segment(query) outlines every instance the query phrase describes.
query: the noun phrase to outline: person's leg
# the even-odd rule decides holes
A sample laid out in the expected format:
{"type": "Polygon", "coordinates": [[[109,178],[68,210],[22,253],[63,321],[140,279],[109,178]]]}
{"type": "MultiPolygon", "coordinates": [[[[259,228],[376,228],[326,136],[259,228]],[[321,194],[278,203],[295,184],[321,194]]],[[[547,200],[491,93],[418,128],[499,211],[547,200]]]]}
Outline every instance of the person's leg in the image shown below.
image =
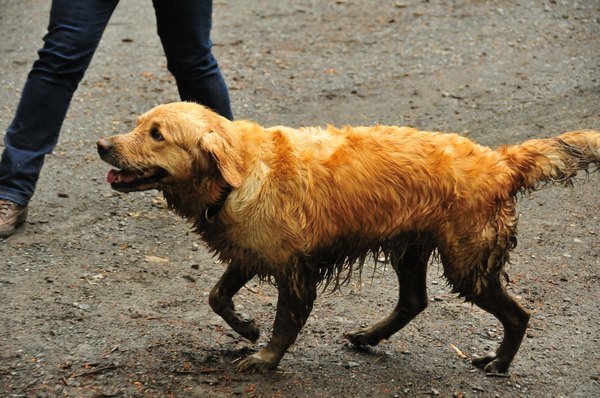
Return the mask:
{"type": "Polygon", "coordinates": [[[229,119],[233,118],[227,87],[211,50],[212,43],[210,37],[212,14],[212,0],[153,0],[156,15],[158,32],[167,58],[167,65],[169,70],[175,77],[181,99],[197,102],[210,108],[229,119]]]}
{"type": "Polygon", "coordinates": [[[28,76],[13,120],[8,129],[4,139],[5,146],[0,163],[0,199],[8,200],[26,207],[32,195],[43,164],[45,155],[51,152],[56,144],[62,124],[73,94],[89,64],[107,23],[119,0],[53,0],[50,13],[50,20],[47,33],[44,38],[44,45],[28,76]]]}

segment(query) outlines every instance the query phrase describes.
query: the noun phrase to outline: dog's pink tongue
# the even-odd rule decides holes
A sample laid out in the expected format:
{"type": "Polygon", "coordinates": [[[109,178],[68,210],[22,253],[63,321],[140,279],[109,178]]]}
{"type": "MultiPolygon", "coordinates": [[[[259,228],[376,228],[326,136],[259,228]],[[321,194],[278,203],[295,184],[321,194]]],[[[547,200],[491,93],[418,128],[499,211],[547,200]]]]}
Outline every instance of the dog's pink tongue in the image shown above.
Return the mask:
{"type": "Polygon", "coordinates": [[[131,183],[132,182],[137,178],[135,173],[125,171],[121,171],[113,169],[111,169],[108,173],[107,178],[107,182],[111,184],[117,182],[131,183]]]}
{"type": "Polygon", "coordinates": [[[107,182],[111,184],[115,181],[118,174],[118,171],[113,169],[110,169],[107,175],[107,182]]]}

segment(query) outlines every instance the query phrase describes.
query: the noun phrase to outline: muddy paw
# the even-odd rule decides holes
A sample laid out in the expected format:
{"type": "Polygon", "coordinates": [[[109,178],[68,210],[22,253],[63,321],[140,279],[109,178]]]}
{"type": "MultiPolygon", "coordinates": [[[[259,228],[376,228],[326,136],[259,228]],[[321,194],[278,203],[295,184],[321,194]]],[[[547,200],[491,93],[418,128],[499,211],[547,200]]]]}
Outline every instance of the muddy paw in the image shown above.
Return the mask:
{"type": "Polygon", "coordinates": [[[500,374],[507,373],[510,364],[505,361],[498,358],[489,363],[484,367],[484,371],[487,373],[494,374],[500,374]]]}
{"type": "Polygon", "coordinates": [[[360,330],[358,331],[348,332],[344,334],[344,337],[348,339],[352,344],[359,347],[368,345],[373,346],[377,345],[381,340],[378,336],[372,335],[374,334],[364,330],[360,330]]]}
{"type": "Polygon", "coordinates": [[[260,352],[254,354],[247,357],[238,363],[236,367],[239,372],[256,373],[261,373],[265,371],[275,369],[277,366],[278,362],[268,361],[262,357],[260,352]]]}
{"type": "Polygon", "coordinates": [[[487,353],[489,354],[480,357],[476,357],[472,359],[471,363],[475,366],[479,368],[483,369],[491,362],[497,358],[496,354],[494,353],[487,353]]]}
{"type": "Polygon", "coordinates": [[[483,369],[487,373],[506,373],[510,365],[510,363],[497,357],[496,353],[491,353],[485,356],[472,359],[472,364],[477,367],[483,369]]]}
{"type": "Polygon", "coordinates": [[[258,339],[260,335],[260,331],[252,319],[246,319],[242,320],[235,326],[234,330],[242,336],[254,342],[258,339]]]}

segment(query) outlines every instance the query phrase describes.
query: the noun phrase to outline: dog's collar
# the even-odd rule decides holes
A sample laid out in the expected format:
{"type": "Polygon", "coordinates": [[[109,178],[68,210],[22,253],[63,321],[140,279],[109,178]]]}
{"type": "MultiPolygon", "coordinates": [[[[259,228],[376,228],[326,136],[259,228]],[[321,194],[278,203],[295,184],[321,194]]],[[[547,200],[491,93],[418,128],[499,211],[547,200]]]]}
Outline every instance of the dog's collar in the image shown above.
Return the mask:
{"type": "Polygon", "coordinates": [[[208,206],[205,211],[204,214],[205,219],[210,223],[214,223],[218,214],[223,207],[225,202],[232,191],[233,188],[227,184],[222,190],[221,194],[218,200],[214,203],[208,206]]]}

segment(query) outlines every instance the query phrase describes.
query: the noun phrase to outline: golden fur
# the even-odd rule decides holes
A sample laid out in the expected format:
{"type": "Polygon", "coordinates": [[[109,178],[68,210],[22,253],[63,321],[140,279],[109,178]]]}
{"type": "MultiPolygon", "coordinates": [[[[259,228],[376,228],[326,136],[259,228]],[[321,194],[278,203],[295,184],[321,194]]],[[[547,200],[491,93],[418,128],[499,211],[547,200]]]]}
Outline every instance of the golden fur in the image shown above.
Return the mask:
{"type": "MultiPolygon", "coordinates": [[[[341,271],[351,272],[353,264],[361,265],[368,254],[384,252],[391,260],[401,283],[426,271],[402,274],[408,260],[426,267],[428,257],[436,249],[443,263],[445,275],[455,291],[497,316],[505,326],[505,340],[497,352],[480,360],[488,371],[506,371],[519,346],[529,314],[508,296],[499,281],[510,250],[516,243],[516,194],[548,181],[567,181],[579,171],[600,162],[600,133],[592,131],[573,131],[554,138],[530,140],[520,145],[502,147],[495,150],[477,144],[460,135],[427,132],[408,127],[391,126],[293,129],[281,126],[264,128],[250,121],[228,121],[198,104],[174,103],[156,107],[140,117],[133,132],[99,141],[98,145],[102,158],[121,170],[108,179],[116,190],[128,191],[150,189],[162,190],[171,208],[191,221],[204,241],[230,267],[211,295],[211,305],[234,329],[252,340],[259,336],[252,322],[238,317],[230,298],[253,275],[273,280],[281,292],[274,335],[268,346],[240,363],[240,370],[258,370],[275,367],[305,321],[314,300],[314,286],[324,280],[339,283],[341,271]],[[145,179],[131,181],[132,169],[145,179]]],[[[413,297],[400,298],[398,313],[367,329],[346,335],[354,344],[375,344],[401,327],[424,308],[423,293],[415,291],[413,297]]]]}

